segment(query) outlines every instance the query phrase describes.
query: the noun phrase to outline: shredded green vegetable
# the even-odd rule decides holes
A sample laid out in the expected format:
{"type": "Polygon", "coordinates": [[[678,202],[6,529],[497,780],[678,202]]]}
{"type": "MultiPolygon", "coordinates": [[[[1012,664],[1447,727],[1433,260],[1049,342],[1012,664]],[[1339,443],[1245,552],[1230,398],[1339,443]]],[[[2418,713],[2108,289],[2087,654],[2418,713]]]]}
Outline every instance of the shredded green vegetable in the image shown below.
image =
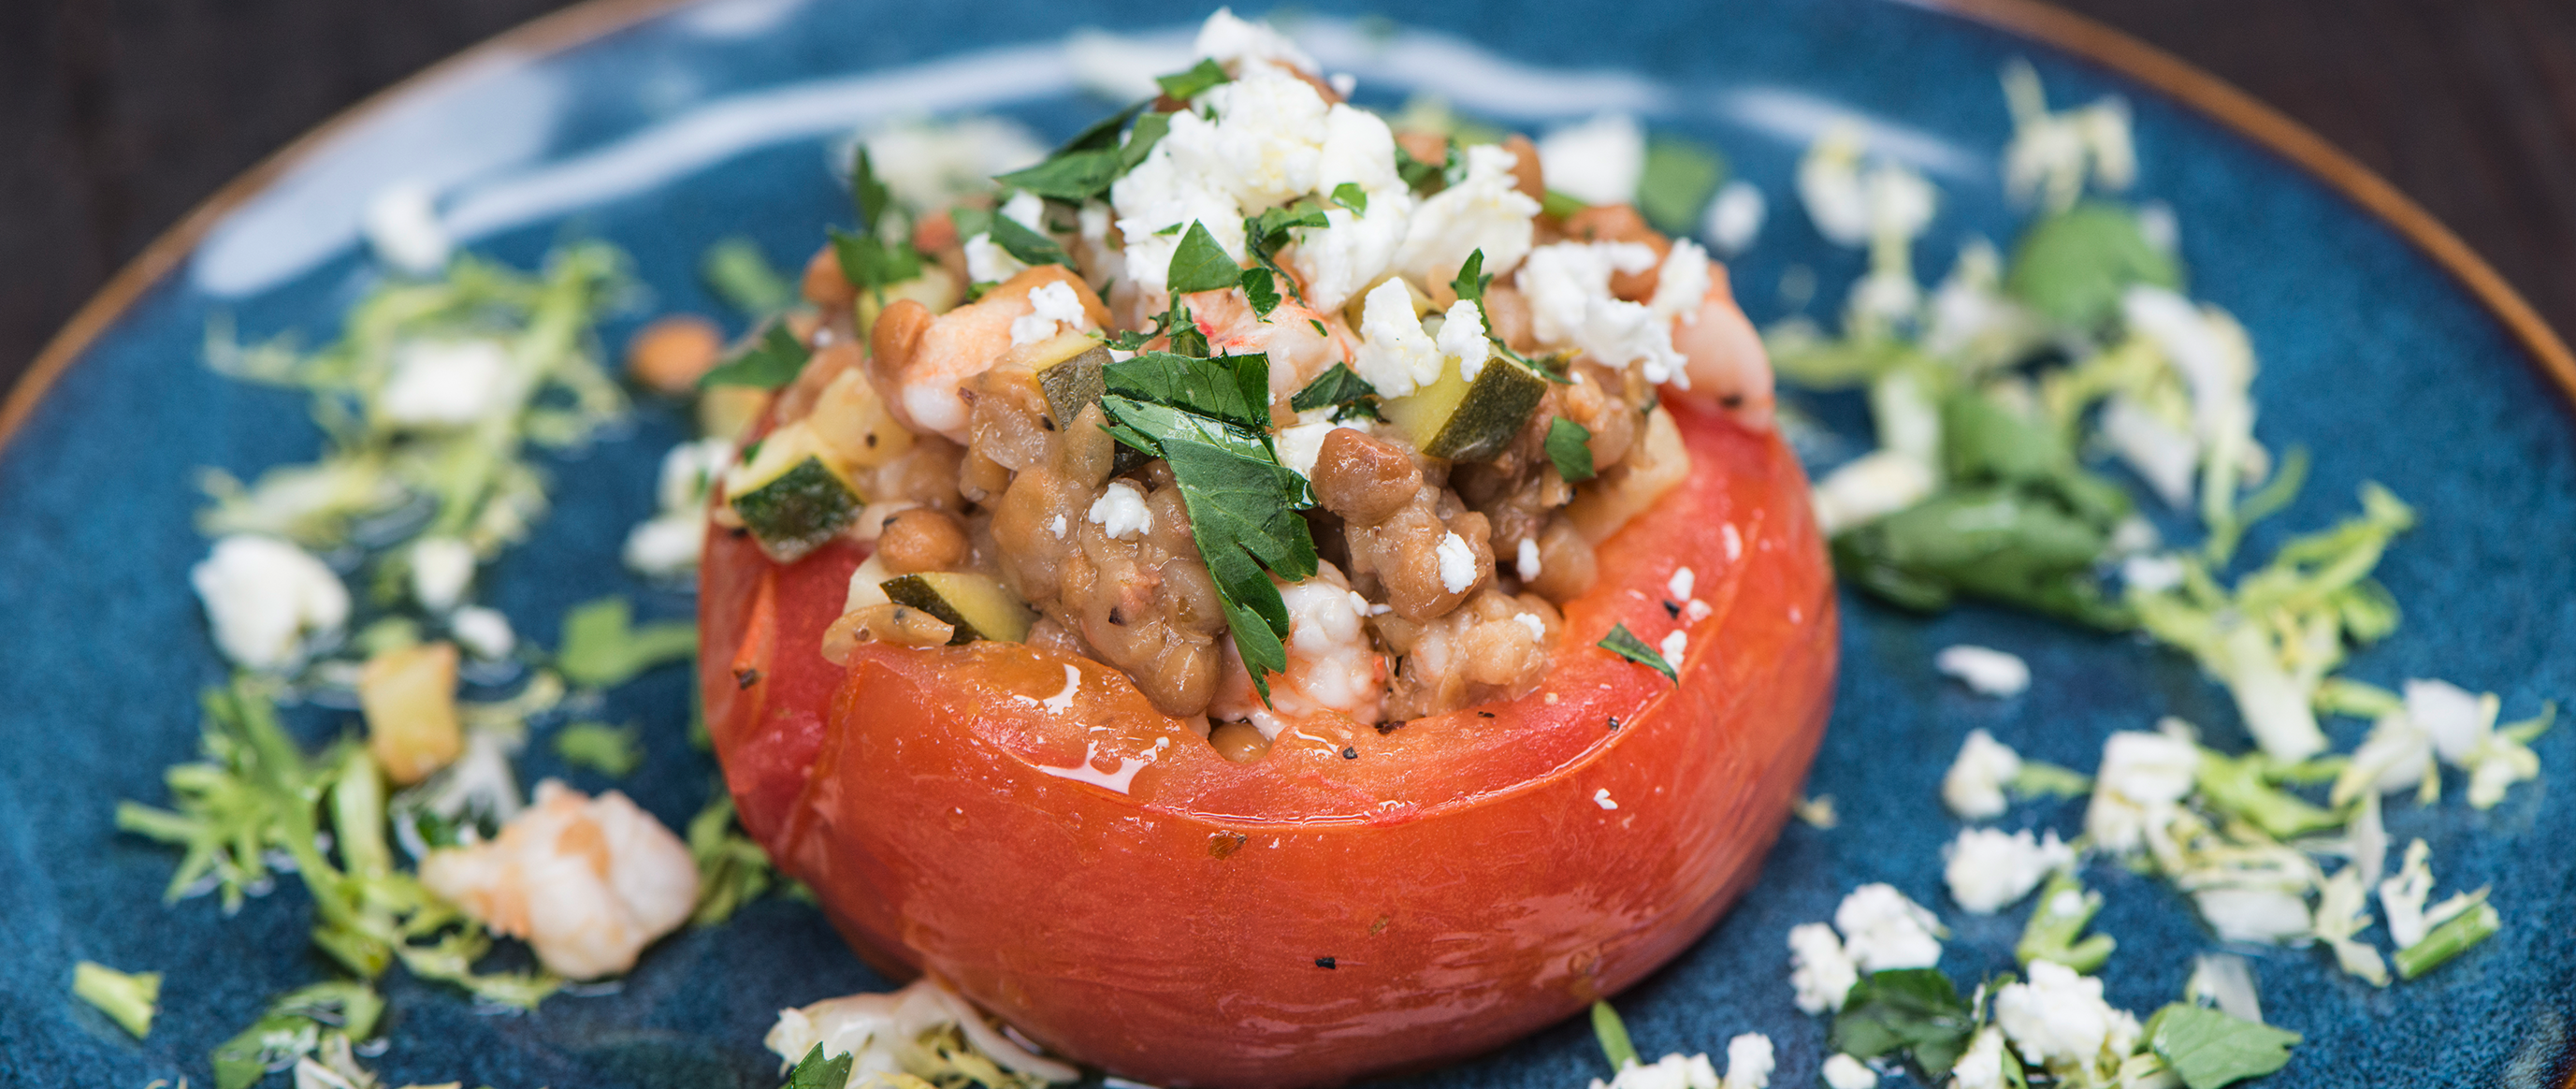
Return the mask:
{"type": "Polygon", "coordinates": [[[124,973],[87,960],[75,964],[73,994],[104,1013],[137,1039],[147,1038],[155,1012],[163,975],[156,972],[124,973]]]}

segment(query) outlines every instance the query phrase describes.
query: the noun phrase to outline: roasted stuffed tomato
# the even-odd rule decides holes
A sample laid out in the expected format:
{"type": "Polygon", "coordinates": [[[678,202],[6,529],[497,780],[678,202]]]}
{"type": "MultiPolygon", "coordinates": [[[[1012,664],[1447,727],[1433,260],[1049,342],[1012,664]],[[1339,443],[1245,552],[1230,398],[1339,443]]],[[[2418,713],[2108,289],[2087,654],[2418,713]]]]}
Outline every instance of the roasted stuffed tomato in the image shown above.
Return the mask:
{"type": "Polygon", "coordinates": [[[767,404],[721,490],[701,572],[705,715],[744,826],[881,970],[934,974],[1046,1048],[1150,1084],[1316,1086],[1454,1059],[1499,1045],[1631,984],[1701,935],[1756,874],[1819,742],[1835,669],[1836,601],[1800,468],[1769,424],[1770,370],[1716,263],[1618,205],[1550,215],[1527,140],[1450,150],[1341,103],[1290,58],[1237,51],[1191,109],[1098,140],[1134,162],[1103,197],[872,209],[871,240],[918,266],[827,249],[807,271],[808,313],[769,337],[809,356],[767,404]],[[1131,191],[1178,184],[1189,150],[1283,101],[1312,113],[1327,168],[1220,232],[1131,191]],[[1383,214],[1400,245],[1370,251],[1342,235],[1383,214]],[[1047,236],[1056,248],[1000,264],[995,238],[1047,236]],[[1396,156],[1456,166],[1407,181],[1396,156]]]}

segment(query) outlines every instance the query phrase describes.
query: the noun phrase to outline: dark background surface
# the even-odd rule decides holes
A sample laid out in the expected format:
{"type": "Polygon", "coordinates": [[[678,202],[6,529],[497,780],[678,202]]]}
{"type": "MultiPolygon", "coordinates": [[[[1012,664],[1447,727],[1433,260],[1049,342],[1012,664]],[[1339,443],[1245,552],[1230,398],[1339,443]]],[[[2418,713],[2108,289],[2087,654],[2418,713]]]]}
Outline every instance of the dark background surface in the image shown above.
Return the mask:
{"type": "MultiPolygon", "coordinates": [[[[556,0],[431,0],[408,4],[351,4],[335,0],[0,0],[0,187],[0,388],[12,384],[56,330],[120,266],[225,182],[332,114],[466,46],[564,5],[556,0]]],[[[2067,0],[2064,6],[2136,35],[2237,85],[2317,131],[2421,203],[2497,267],[2562,334],[2576,329],[2576,3],[2558,0],[2067,0]]]]}

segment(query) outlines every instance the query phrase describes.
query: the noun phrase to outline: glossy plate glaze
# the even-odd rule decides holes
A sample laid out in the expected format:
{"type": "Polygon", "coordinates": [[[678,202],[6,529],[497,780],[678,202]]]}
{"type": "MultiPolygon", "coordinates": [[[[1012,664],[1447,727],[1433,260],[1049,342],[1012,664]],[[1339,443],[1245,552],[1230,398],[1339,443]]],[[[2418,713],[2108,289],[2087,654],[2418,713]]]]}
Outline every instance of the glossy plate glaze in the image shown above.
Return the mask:
{"type": "MultiPolygon", "coordinates": [[[[1060,43],[1085,25],[1183,40],[1198,6],[990,3],[968,7],[741,0],[666,11],[606,0],[466,55],[298,144],[193,216],[77,319],[0,418],[0,744],[0,1085],[128,1085],[207,1076],[206,1051],[253,1018],[267,996],[326,974],[306,944],[303,894],[284,888],[225,919],[210,899],[160,906],[171,856],[111,830],[117,799],[162,800],[161,769],[195,753],[195,690],[223,675],[184,575],[206,546],[191,526],[197,465],[246,473],[317,450],[299,397],[217,379],[199,359],[209,321],[321,341],[374,275],[355,242],[357,210],[385,182],[417,178],[437,187],[447,222],[473,249],[527,266],[560,238],[602,237],[630,251],[650,299],[604,331],[614,345],[655,309],[717,311],[693,273],[708,242],[747,233],[785,263],[848,214],[825,149],[850,128],[895,115],[994,110],[1060,134],[1097,115],[1060,43]],[[167,973],[161,1019],[141,1044],[67,995],[80,959],[167,973]]],[[[2425,515],[2380,569],[2408,619],[2349,672],[2379,684],[2432,675],[2503,694],[2508,716],[2576,695],[2576,453],[2566,352],[2445,232],[2293,127],[2140,47],[2015,0],[1977,0],[1951,12],[1869,0],[1628,4],[1608,23],[1564,5],[1479,12],[1457,4],[1311,5],[1295,29],[1377,106],[1428,90],[1471,112],[1528,129],[1615,108],[1714,142],[1771,198],[1771,223],[1733,275],[1755,320],[1834,309],[1861,256],[1827,246],[1796,210],[1788,183],[1799,151],[1832,118],[1854,116],[1942,187],[1946,200],[1917,262],[1938,269],[1965,236],[2009,237],[2016,222],[1992,165],[2009,129],[1995,74],[2013,56],[2032,59],[2058,102],[2125,93],[2136,111],[2143,194],[2176,208],[2194,293],[2239,315],[2262,355],[2260,437],[2320,455],[2303,499],[2251,541],[2251,553],[2344,513],[2362,479],[2384,482],[2425,515]],[[1825,287],[1803,303],[1781,287],[1804,280],[1825,287]]],[[[1936,785],[1963,732],[1982,726],[2030,756],[2090,769],[2105,733],[2176,713],[2241,747],[2233,706],[2180,656],[1976,607],[1928,621],[1850,601],[1839,703],[1808,791],[1838,799],[1840,827],[1789,826],[1755,890],[1688,954],[1619,1001],[1647,1053],[1719,1051],[1734,1033],[1765,1031],[1780,1048],[1776,1086],[1813,1086],[1825,1028],[1790,1005],[1783,937],[1859,883],[1884,879],[1939,911],[1955,932],[1942,966],[1962,980],[2007,968],[2020,914],[1966,916],[1941,892],[1938,847],[1952,835],[1936,785]],[[2023,697],[1982,701],[1932,673],[1932,652],[1958,641],[2020,652],[2037,678],[2023,697]]],[[[2504,932],[2426,979],[2380,991],[2335,972],[2315,950],[2252,951],[2268,1018],[2309,1038],[2271,1085],[2562,1084],[2576,1001],[2576,805],[2562,785],[2576,762],[2576,729],[2538,743],[2546,774],[2493,809],[2393,807],[2391,836],[2429,839],[2444,888],[2493,883],[2504,932]]],[[[370,1063],[392,1084],[771,1087],[777,1064],[758,1044],[778,1007],[879,986],[807,905],[773,898],[720,927],[667,940],[612,994],[550,999],[535,1017],[482,1013],[453,991],[393,981],[390,1049],[370,1063]]],[[[686,616],[688,600],[635,583],[604,559],[650,506],[654,462],[682,432],[675,411],[651,406],[626,431],[555,465],[557,509],[484,579],[524,632],[548,633],[567,604],[609,593],[637,594],[649,614],[686,616]]],[[[2215,945],[2183,901],[2152,880],[2097,865],[2087,875],[2110,901],[2097,925],[2122,943],[2104,975],[2112,1002],[2146,1012],[2178,993],[2192,953],[2215,945]]],[[[601,717],[646,725],[651,758],[619,786],[674,825],[705,799],[713,767],[683,740],[688,681],[668,668],[616,692],[601,717]]],[[[1568,1024],[1414,1085],[1570,1087],[1605,1072],[1585,1027],[1568,1024]]],[[[2078,806],[2034,803],[2003,823],[2076,830],[2078,806]]],[[[307,709],[294,720],[309,739],[344,729],[347,715],[307,709]]],[[[526,757],[530,777],[563,771],[542,743],[526,757]]]]}

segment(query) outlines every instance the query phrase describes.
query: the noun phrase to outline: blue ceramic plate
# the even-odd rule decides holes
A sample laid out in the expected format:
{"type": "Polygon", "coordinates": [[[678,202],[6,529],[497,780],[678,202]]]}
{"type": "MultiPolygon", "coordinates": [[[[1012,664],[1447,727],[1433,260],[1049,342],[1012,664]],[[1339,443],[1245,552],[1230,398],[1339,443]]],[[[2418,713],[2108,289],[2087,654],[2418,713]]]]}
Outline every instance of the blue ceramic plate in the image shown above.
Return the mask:
{"type": "MultiPolygon", "coordinates": [[[[195,755],[198,688],[223,677],[184,575],[207,547],[191,525],[198,465],[244,474],[318,450],[299,396],[218,379],[199,359],[208,321],[227,316],[250,338],[295,328],[319,343],[375,276],[353,233],[361,201],[393,178],[427,179],[472,249],[526,267],[564,238],[604,237],[631,252],[654,308],[720,313],[693,273],[706,244],[746,233],[782,262],[800,259],[847,209],[825,149],[852,127],[894,115],[993,110],[1059,135],[1097,115],[1059,44],[1084,25],[1179,36],[1205,12],[1195,5],[999,0],[968,6],[740,0],[669,10],[605,0],[448,64],[295,147],[186,223],[82,316],[0,423],[0,612],[10,631],[0,670],[0,1082],[15,1086],[208,1081],[207,1050],[251,1020],[268,995],[323,977],[301,892],[285,887],[225,919],[211,898],[160,905],[172,857],[111,829],[117,799],[162,800],[161,769],[195,755]],[[162,1019],[140,1044],[67,995],[74,961],[166,971],[162,1019]]],[[[2010,238],[2016,222],[1993,165],[2009,127],[1995,75],[2010,57],[2030,57],[2059,102],[2123,93],[2135,108],[2144,195],[2174,206],[2195,293],[2240,315],[2262,356],[2260,435],[2319,453],[2305,497],[2250,544],[2250,555],[2346,512],[2361,481],[2381,480],[2424,513],[2379,572],[2409,613],[2398,636],[2360,655],[2350,674],[2383,684],[2430,675],[2501,693],[2510,715],[2576,691],[2576,439],[2561,386],[2567,355],[2471,256],[2392,193],[2262,109],[2142,48],[2015,0],[1979,0],[1965,14],[1868,0],[1625,4],[1613,20],[1570,6],[1398,2],[1375,19],[1336,1],[1312,5],[1296,29],[1374,105],[1429,90],[1476,114],[1528,128],[1613,107],[1715,143],[1772,199],[1771,225],[1734,271],[1739,296],[1760,323],[1800,309],[1778,285],[1808,278],[1828,313],[1861,260],[1819,239],[1788,194],[1795,157],[1829,118],[1858,116],[1947,195],[1920,262],[1938,268],[1966,235],[2010,238]]],[[[1815,1085],[1825,1027],[1791,1006],[1783,936],[1862,881],[1890,880],[1956,928],[1943,967],[1964,980],[2008,967],[2019,915],[1970,917],[1947,904],[1937,850],[1953,833],[1935,788],[1964,731],[1982,726],[2030,756],[2089,769],[2105,733],[2176,713],[2243,747],[2233,706],[2181,656],[2021,616],[1969,607],[1929,621],[1850,602],[1839,701],[1808,791],[1839,799],[1840,828],[1788,827],[1756,889],[1696,948],[1620,1001],[1646,1053],[1719,1051],[1736,1032],[1765,1031],[1780,1047],[1779,1086],[1815,1085]],[[1933,675],[1932,652],[1957,641],[2018,651],[2037,675],[2025,696],[1983,701],[1933,675]]],[[[2427,979],[2379,991],[2338,973],[2314,949],[2255,952],[2268,1017],[2308,1037],[2273,1085],[2560,1084],[2576,997],[2574,729],[2538,744],[2547,773],[2494,808],[2393,806],[2390,834],[2431,840],[2444,888],[2493,884],[2505,931],[2427,979]]],[[[666,940],[614,994],[550,999],[535,1017],[483,1014],[455,992],[395,979],[386,1080],[508,1086],[773,1086],[777,1064],[758,1044],[777,1008],[879,986],[807,905],[771,898],[723,926],[666,940]]],[[[629,430],[553,466],[559,504],[535,537],[484,577],[524,632],[549,632],[568,603],[625,592],[659,615],[687,616],[690,601],[631,581],[608,556],[650,505],[654,461],[683,432],[674,412],[648,407],[629,430]]],[[[2113,1003],[2147,1012],[2178,994],[2192,953],[2215,945],[2185,902],[2154,880],[2095,866],[2120,951],[2103,974],[2113,1003]]],[[[675,826],[705,800],[712,766],[683,741],[688,681],[671,668],[617,691],[603,717],[646,724],[651,758],[620,786],[675,826]]],[[[1417,1084],[1571,1088],[1604,1071],[1588,1031],[1569,1024],[1417,1084]]],[[[2006,821],[2076,831],[2077,806],[2031,804],[2006,821]]],[[[342,727],[317,712],[296,720],[309,739],[342,727]]],[[[529,777],[564,771],[535,745],[529,777]]],[[[604,330],[615,345],[647,314],[604,330]]]]}

